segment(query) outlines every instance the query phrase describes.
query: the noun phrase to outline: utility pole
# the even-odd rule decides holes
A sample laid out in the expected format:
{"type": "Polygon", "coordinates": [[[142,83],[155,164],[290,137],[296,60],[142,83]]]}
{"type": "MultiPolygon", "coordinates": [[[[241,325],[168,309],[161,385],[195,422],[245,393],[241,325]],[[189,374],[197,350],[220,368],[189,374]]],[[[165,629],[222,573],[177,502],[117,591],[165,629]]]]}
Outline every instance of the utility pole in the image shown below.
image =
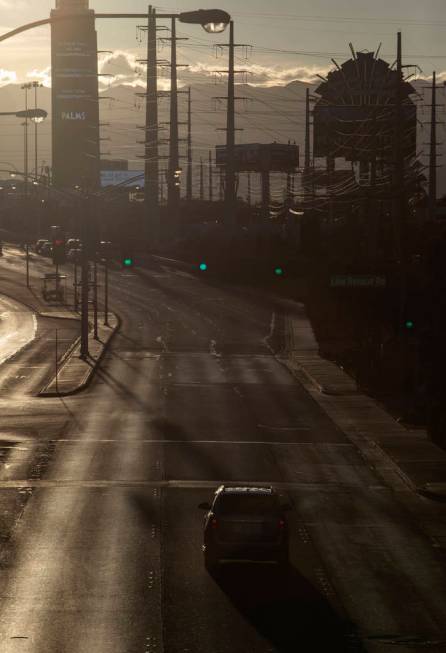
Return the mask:
{"type": "Polygon", "coordinates": [[[252,204],[252,195],[251,178],[251,174],[252,173],[248,172],[247,177],[247,197],[248,205],[251,206],[252,204]]]}
{"type": "Polygon", "coordinates": [[[271,196],[270,185],[270,173],[269,169],[264,168],[261,172],[262,198],[262,217],[265,222],[268,222],[270,217],[270,200],[271,196]]]}
{"type": "MultiPolygon", "coordinates": [[[[33,120],[34,124],[35,156],[35,180],[38,181],[38,128],[39,120],[36,116],[33,120]]],[[[37,89],[42,87],[41,83],[35,81],[31,84],[34,89],[35,110],[37,110],[38,106],[37,89]]]]}
{"type": "Polygon", "coordinates": [[[291,172],[287,172],[286,179],[286,194],[285,192],[286,198],[286,202],[289,204],[291,200],[291,172]]]}
{"type": "Polygon", "coordinates": [[[219,44],[220,47],[228,47],[229,52],[228,63],[228,70],[217,72],[228,74],[228,85],[227,96],[214,98],[227,101],[227,114],[226,129],[221,129],[226,132],[226,152],[224,198],[225,205],[224,212],[224,221],[227,227],[232,229],[236,224],[237,193],[236,180],[235,139],[235,133],[237,130],[235,124],[235,101],[247,98],[235,97],[235,74],[240,73],[246,73],[246,70],[235,70],[235,48],[248,46],[241,44],[235,44],[234,39],[234,22],[231,20],[229,24],[229,43],[219,44]]]}
{"type": "Polygon", "coordinates": [[[78,265],[76,260],[74,263],[74,311],[77,312],[79,307],[78,294],[78,265]]]}
{"type": "Polygon", "coordinates": [[[166,172],[164,169],[160,171],[161,176],[160,177],[160,200],[163,204],[165,197],[165,186],[166,172]]]}
{"type": "Polygon", "coordinates": [[[436,71],[433,72],[432,89],[431,124],[430,137],[429,175],[429,219],[433,221],[435,218],[437,193],[437,174],[436,170],[437,166],[437,136],[436,89],[436,71]]]}
{"type": "MultiPolygon", "coordinates": [[[[25,117],[24,128],[24,193],[26,198],[28,195],[28,174],[29,170],[28,163],[28,117],[26,113],[25,117]]],[[[28,92],[32,87],[32,83],[26,83],[21,86],[21,89],[25,91],[25,111],[28,112],[28,92]]]]}
{"type": "Polygon", "coordinates": [[[310,153],[310,92],[309,88],[306,89],[305,112],[305,132],[304,155],[304,166],[303,179],[304,195],[304,199],[307,199],[310,190],[309,186],[310,168],[311,164],[310,153]]]}
{"type": "Polygon", "coordinates": [[[203,160],[204,159],[200,158],[200,188],[199,195],[200,201],[204,201],[204,177],[203,160]]]}
{"type": "Polygon", "coordinates": [[[188,118],[187,122],[188,126],[187,145],[187,176],[186,193],[186,197],[189,202],[192,200],[193,195],[192,186],[193,188],[192,177],[193,164],[192,141],[192,114],[191,91],[191,86],[188,89],[188,118]]]}
{"type": "Polygon", "coordinates": [[[213,167],[212,152],[210,149],[209,154],[209,201],[213,203],[213,167]]]}
{"type": "Polygon", "coordinates": [[[157,65],[157,43],[156,10],[150,5],[148,9],[147,36],[147,58],[138,62],[147,64],[146,81],[147,86],[146,93],[142,94],[146,99],[146,110],[144,134],[145,185],[144,189],[148,239],[157,241],[160,235],[159,212],[159,185],[158,114],[157,65]]]}
{"type": "Polygon", "coordinates": [[[178,107],[177,62],[177,43],[176,28],[176,18],[171,18],[171,61],[170,65],[171,71],[170,82],[171,80],[170,97],[170,130],[169,153],[168,178],[168,211],[170,224],[168,230],[168,238],[178,236],[179,220],[180,186],[179,181],[179,145],[178,122],[178,107]]]}
{"type": "Polygon", "coordinates": [[[224,171],[222,166],[220,166],[219,171],[219,200],[220,202],[224,202],[225,195],[224,186],[224,171]]]}
{"type": "Polygon", "coordinates": [[[305,119],[305,139],[304,168],[307,172],[310,167],[310,91],[308,87],[306,90],[305,119]]]}
{"type": "Polygon", "coordinates": [[[393,154],[394,158],[393,173],[393,202],[392,211],[396,235],[397,233],[397,255],[400,262],[401,280],[400,310],[401,312],[400,319],[402,324],[404,317],[407,289],[407,272],[406,268],[407,260],[406,205],[405,200],[405,168],[403,142],[403,107],[402,86],[403,82],[402,65],[402,47],[401,32],[397,33],[397,56],[395,100],[394,118],[395,116],[393,154]]]}
{"type": "Polygon", "coordinates": [[[234,21],[230,20],[229,52],[228,85],[227,112],[226,145],[226,167],[225,200],[225,219],[226,225],[231,227],[235,225],[236,221],[236,214],[235,165],[235,54],[234,31],[234,21]]]}
{"type": "Polygon", "coordinates": [[[27,288],[30,288],[30,283],[29,264],[29,258],[30,260],[29,251],[29,244],[27,243],[25,244],[26,260],[26,284],[27,288]]]}

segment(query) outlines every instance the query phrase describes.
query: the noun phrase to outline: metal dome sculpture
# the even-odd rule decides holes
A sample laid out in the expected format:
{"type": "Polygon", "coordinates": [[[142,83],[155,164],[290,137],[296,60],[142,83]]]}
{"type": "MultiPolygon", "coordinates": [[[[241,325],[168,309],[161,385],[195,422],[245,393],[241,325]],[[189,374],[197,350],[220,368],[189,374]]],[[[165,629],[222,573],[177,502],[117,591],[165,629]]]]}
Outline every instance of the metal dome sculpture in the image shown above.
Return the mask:
{"type": "Polygon", "coordinates": [[[351,46],[353,57],[339,66],[333,59],[336,69],[331,71],[315,91],[320,97],[314,106],[314,155],[318,157],[343,158],[352,162],[367,163],[379,161],[384,165],[392,163],[396,113],[395,108],[398,85],[402,100],[403,132],[403,149],[405,158],[416,157],[416,107],[409,96],[416,92],[412,85],[400,78],[398,72],[372,52],[355,52],[351,46]]]}

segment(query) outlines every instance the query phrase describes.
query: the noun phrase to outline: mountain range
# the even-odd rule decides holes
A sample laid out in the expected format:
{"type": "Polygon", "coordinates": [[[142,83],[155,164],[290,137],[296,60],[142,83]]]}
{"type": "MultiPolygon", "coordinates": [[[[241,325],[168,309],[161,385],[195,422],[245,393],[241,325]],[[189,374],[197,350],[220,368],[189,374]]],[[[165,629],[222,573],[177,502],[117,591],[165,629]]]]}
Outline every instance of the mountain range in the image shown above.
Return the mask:
{"type": "MultiPolygon", "coordinates": [[[[305,95],[307,87],[313,93],[317,85],[312,85],[299,81],[294,81],[286,85],[269,87],[240,84],[236,86],[237,106],[236,124],[238,129],[236,139],[238,143],[261,142],[297,142],[303,154],[305,118],[305,95]]],[[[101,150],[103,159],[127,159],[131,169],[143,169],[140,157],[143,153],[143,132],[140,128],[144,126],[145,112],[144,88],[127,85],[118,85],[102,89],[100,94],[101,120],[101,150]]],[[[191,86],[194,163],[198,165],[201,157],[207,165],[208,151],[225,142],[226,106],[224,99],[226,88],[225,84],[199,83],[191,86]]],[[[21,120],[11,116],[0,116],[0,166],[5,169],[11,164],[23,170],[24,132],[21,120]]],[[[49,113],[48,119],[38,127],[39,142],[38,151],[39,167],[51,164],[51,90],[45,86],[38,90],[38,106],[49,113]]],[[[412,84],[424,99],[418,103],[418,116],[420,124],[418,136],[418,150],[423,163],[427,163],[428,144],[430,136],[429,116],[430,92],[426,89],[427,81],[419,80],[412,84]]],[[[25,97],[20,85],[9,84],[0,88],[0,110],[4,112],[24,109],[25,97]]],[[[168,139],[169,101],[166,93],[162,93],[159,101],[160,141],[168,139]]],[[[445,145],[439,144],[438,195],[446,194],[446,170],[445,145]]],[[[180,122],[186,122],[187,95],[179,94],[180,122]]],[[[34,167],[34,136],[33,130],[29,136],[30,168],[34,167]]],[[[180,125],[180,137],[186,137],[186,126],[180,125]]],[[[29,95],[28,102],[30,107],[34,106],[34,95],[29,95]]],[[[159,153],[166,156],[168,147],[162,145],[159,153]]],[[[185,155],[185,143],[180,148],[185,155]]],[[[198,172],[194,183],[198,186],[198,172]]],[[[444,97],[441,101],[444,109],[444,97]]]]}

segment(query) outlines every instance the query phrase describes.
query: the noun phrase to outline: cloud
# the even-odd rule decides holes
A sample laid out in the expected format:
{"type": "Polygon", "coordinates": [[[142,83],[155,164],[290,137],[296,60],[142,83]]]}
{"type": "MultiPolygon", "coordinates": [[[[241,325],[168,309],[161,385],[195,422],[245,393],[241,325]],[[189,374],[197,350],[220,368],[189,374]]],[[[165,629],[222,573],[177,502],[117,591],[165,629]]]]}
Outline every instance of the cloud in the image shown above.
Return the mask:
{"type": "Polygon", "coordinates": [[[138,62],[136,55],[128,51],[117,50],[113,52],[100,57],[98,66],[100,75],[100,84],[106,86],[122,84],[128,85],[136,87],[145,85],[145,67],[142,63],[138,62]]]}
{"type": "Polygon", "coordinates": [[[0,87],[5,86],[12,83],[17,83],[17,75],[15,71],[11,71],[3,69],[0,69],[0,87]]]}
{"type": "MultiPolygon", "coordinates": [[[[318,75],[325,76],[332,66],[311,66],[299,65],[295,66],[273,65],[269,66],[245,62],[243,66],[246,75],[237,75],[237,80],[253,86],[266,88],[277,86],[284,86],[294,81],[309,83],[318,82],[318,75]]],[[[98,65],[100,75],[99,82],[101,90],[120,85],[128,86],[137,89],[144,89],[146,85],[146,67],[144,63],[138,60],[138,54],[129,50],[116,50],[110,53],[100,55],[98,65]]],[[[180,69],[178,86],[182,87],[192,84],[205,84],[215,80],[215,63],[211,61],[204,61],[191,64],[188,68],[180,69]]],[[[47,87],[51,87],[51,70],[49,66],[40,70],[36,68],[26,74],[27,78],[38,79],[47,87]]],[[[158,67],[158,88],[162,91],[170,90],[169,68],[158,67]]],[[[0,85],[20,81],[15,72],[4,70],[0,72],[0,85]]],[[[437,79],[440,83],[446,80],[446,71],[437,73],[437,79]]],[[[221,79],[226,79],[226,75],[220,74],[221,79]]],[[[221,70],[225,67],[220,65],[221,70]]]]}
{"type": "MultiPolygon", "coordinates": [[[[284,67],[279,65],[273,66],[265,66],[247,63],[242,66],[245,73],[245,81],[249,84],[256,86],[270,87],[273,86],[282,86],[296,80],[309,83],[316,82],[318,74],[323,75],[327,73],[330,68],[310,67],[301,66],[293,67],[284,67]]],[[[189,67],[182,75],[184,77],[191,74],[195,75],[201,75],[205,78],[215,76],[215,65],[211,65],[206,63],[198,63],[189,67]]],[[[243,76],[238,76],[239,80],[243,76]]]]}
{"type": "Polygon", "coordinates": [[[44,69],[40,71],[36,69],[26,73],[27,78],[30,78],[37,81],[40,81],[45,87],[50,88],[51,86],[51,67],[49,66],[44,69]]]}
{"type": "MultiPolygon", "coordinates": [[[[99,66],[100,73],[104,75],[101,80],[102,85],[112,85],[123,84],[136,87],[145,86],[146,66],[139,61],[133,52],[122,50],[117,50],[100,58],[99,66]]],[[[307,82],[314,82],[317,78],[317,74],[326,74],[330,68],[297,66],[293,67],[275,66],[265,66],[254,64],[247,64],[242,67],[246,70],[245,82],[257,86],[267,86],[285,85],[295,80],[307,82]]],[[[198,62],[181,71],[179,75],[179,86],[193,82],[204,83],[215,77],[215,63],[198,62]]],[[[168,90],[170,85],[168,80],[160,69],[158,82],[160,90],[168,90]]]]}
{"type": "Polygon", "coordinates": [[[0,0],[0,9],[19,10],[29,7],[31,3],[27,0],[0,0]]]}

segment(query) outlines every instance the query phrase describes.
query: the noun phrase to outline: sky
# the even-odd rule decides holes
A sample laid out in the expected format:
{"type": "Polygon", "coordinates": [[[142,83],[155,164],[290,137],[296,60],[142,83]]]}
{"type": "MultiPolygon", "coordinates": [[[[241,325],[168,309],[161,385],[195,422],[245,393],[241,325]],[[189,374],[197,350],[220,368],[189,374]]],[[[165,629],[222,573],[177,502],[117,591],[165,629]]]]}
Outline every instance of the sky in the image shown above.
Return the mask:
{"type": "MultiPolygon", "coordinates": [[[[404,63],[419,65],[427,79],[435,69],[440,80],[446,80],[446,51],[444,36],[446,25],[446,0],[305,0],[248,0],[222,0],[219,6],[229,12],[235,21],[236,42],[254,46],[238,50],[237,65],[249,73],[244,81],[254,84],[269,86],[286,83],[294,79],[311,82],[318,73],[323,74],[333,67],[331,57],[341,62],[350,56],[349,41],[358,50],[375,50],[382,43],[380,55],[390,62],[395,59],[396,31],[402,30],[404,63]]],[[[142,85],[142,71],[135,61],[144,54],[144,44],[137,39],[136,20],[115,21],[98,20],[99,50],[111,50],[112,54],[102,55],[102,71],[115,76],[102,82],[142,85]]],[[[0,44],[0,85],[37,79],[50,84],[49,27],[41,27],[0,44]]],[[[195,82],[210,76],[212,71],[223,66],[225,59],[216,59],[213,44],[226,40],[226,35],[209,36],[198,26],[180,26],[180,34],[191,39],[181,43],[179,60],[190,65],[188,77],[195,76],[195,82]]],[[[0,0],[0,34],[28,22],[47,17],[56,0],[0,0]]],[[[146,0],[90,0],[90,7],[99,12],[146,12],[146,0]]],[[[191,0],[177,0],[175,5],[156,5],[159,12],[179,11],[197,8],[191,0]]]]}

